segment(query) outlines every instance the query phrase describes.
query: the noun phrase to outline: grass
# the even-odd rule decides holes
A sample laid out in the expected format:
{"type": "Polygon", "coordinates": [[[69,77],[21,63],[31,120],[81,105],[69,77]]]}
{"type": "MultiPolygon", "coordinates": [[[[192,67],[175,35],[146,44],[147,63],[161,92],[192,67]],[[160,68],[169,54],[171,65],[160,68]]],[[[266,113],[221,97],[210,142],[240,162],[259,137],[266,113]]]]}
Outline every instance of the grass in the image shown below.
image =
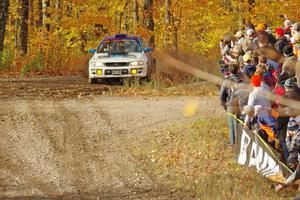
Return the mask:
{"type": "Polygon", "coordinates": [[[271,187],[272,183],[263,177],[256,173],[256,171],[237,164],[235,149],[230,147],[227,135],[226,119],[213,118],[215,119],[202,119],[188,124],[171,126],[164,132],[157,132],[148,138],[145,144],[134,152],[139,159],[144,160],[145,170],[159,179],[161,183],[165,184],[169,187],[190,192],[192,197],[196,199],[253,199],[277,199],[281,200],[290,198],[296,195],[290,189],[277,194],[271,187]]]}

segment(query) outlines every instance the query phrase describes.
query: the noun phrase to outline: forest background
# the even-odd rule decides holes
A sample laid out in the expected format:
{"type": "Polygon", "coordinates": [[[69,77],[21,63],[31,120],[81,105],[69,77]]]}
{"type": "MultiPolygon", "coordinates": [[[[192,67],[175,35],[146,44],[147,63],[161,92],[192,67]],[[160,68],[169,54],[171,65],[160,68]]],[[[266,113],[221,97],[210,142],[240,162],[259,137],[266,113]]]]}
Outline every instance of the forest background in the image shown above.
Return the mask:
{"type": "Polygon", "coordinates": [[[97,47],[104,36],[113,35],[119,33],[126,33],[130,35],[141,35],[147,39],[151,47],[155,47],[155,51],[170,52],[174,55],[195,55],[215,61],[219,55],[218,45],[223,35],[228,32],[233,33],[243,27],[245,23],[250,21],[254,24],[267,23],[274,29],[283,25],[284,19],[280,18],[279,14],[285,14],[291,19],[296,21],[300,15],[298,7],[300,0],[164,0],[1,0],[0,7],[0,76],[15,76],[32,74],[37,75],[41,74],[62,75],[83,73],[87,66],[87,62],[90,57],[87,50],[97,47]]]}

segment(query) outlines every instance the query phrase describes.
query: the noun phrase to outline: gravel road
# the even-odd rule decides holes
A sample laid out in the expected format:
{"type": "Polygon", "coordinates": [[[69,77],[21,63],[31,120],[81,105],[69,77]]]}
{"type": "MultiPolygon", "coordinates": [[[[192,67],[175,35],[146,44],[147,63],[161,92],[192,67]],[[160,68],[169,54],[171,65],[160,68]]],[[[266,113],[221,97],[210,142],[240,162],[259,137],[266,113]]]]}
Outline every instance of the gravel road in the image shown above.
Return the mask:
{"type": "Polygon", "coordinates": [[[123,139],[127,137],[133,139],[132,145],[149,134],[155,129],[162,129],[170,124],[182,122],[187,120],[183,115],[184,106],[189,102],[195,100],[200,103],[198,116],[210,117],[223,114],[219,112],[218,98],[213,97],[111,97],[99,95],[103,88],[115,87],[102,85],[90,86],[75,78],[66,82],[62,80],[34,79],[24,81],[7,79],[1,79],[0,117],[0,199],[127,199],[191,199],[186,192],[172,193],[172,188],[163,187],[141,169],[139,161],[131,155],[129,149],[131,142],[123,139]],[[91,92],[93,96],[82,96],[78,98],[79,90],[91,92]]]}

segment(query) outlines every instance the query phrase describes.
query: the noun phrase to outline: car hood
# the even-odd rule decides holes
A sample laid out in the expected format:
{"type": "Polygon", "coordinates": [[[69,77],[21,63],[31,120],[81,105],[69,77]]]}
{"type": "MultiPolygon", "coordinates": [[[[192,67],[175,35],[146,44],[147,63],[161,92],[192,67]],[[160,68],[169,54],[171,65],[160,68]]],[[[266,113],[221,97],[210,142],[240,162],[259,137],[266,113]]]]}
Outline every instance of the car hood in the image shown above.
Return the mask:
{"type": "Polygon", "coordinates": [[[142,53],[134,53],[136,54],[122,55],[112,55],[96,54],[91,58],[90,62],[99,62],[103,63],[116,62],[127,62],[140,61],[138,60],[142,59],[142,53]]]}

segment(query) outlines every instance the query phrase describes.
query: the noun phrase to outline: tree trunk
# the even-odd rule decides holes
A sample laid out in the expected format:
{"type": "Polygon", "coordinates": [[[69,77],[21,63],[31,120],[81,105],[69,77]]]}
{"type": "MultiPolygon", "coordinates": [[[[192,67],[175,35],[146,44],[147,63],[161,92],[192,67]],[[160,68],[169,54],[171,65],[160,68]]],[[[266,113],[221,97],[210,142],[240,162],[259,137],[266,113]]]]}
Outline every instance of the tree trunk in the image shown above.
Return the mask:
{"type": "Polygon", "coordinates": [[[34,25],[34,0],[30,0],[29,3],[29,17],[30,15],[29,19],[30,17],[29,23],[32,28],[34,25]]]}
{"type": "Polygon", "coordinates": [[[249,13],[255,6],[255,0],[248,0],[249,8],[249,13]]]}
{"type": "Polygon", "coordinates": [[[164,41],[164,48],[167,49],[169,48],[169,44],[170,40],[169,42],[170,25],[171,25],[170,22],[171,15],[170,8],[171,0],[165,0],[165,24],[164,41]]]}
{"type": "Polygon", "coordinates": [[[36,26],[39,27],[43,26],[43,0],[39,0],[37,1],[37,5],[38,13],[37,11],[38,17],[36,22],[36,26]]]}
{"type": "Polygon", "coordinates": [[[127,0],[125,3],[123,11],[123,15],[122,13],[121,17],[124,17],[124,25],[125,33],[128,33],[129,31],[129,23],[128,14],[129,16],[128,12],[128,9],[127,9],[129,2],[129,0],[127,0]]]}
{"type": "Polygon", "coordinates": [[[21,3],[21,8],[20,25],[20,42],[21,46],[20,51],[21,49],[21,55],[25,55],[27,53],[28,39],[28,26],[29,8],[29,0],[22,0],[21,3]]]}
{"type": "Polygon", "coordinates": [[[0,6],[0,61],[2,60],[1,57],[2,57],[1,55],[3,51],[4,47],[4,40],[6,28],[6,24],[8,16],[9,0],[2,0],[0,6]]]}
{"type": "Polygon", "coordinates": [[[61,20],[61,0],[56,0],[55,4],[55,8],[57,13],[55,17],[55,20],[58,24],[61,20]]]}
{"type": "Polygon", "coordinates": [[[50,18],[50,14],[48,8],[49,10],[50,4],[50,0],[42,0],[43,2],[43,26],[47,29],[45,30],[50,31],[50,25],[47,21],[48,18],[50,18]]]}
{"type": "Polygon", "coordinates": [[[137,31],[139,21],[138,8],[138,4],[137,0],[133,0],[133,18],[134,28],[133,26],[134,30],[135,35],[136,33],[136,29],[137,31]]]}
{"type": "Polygon", "coordinates": [[[155,41],[154,30],[155,26],[153,16],[153,10],[152,12],[153,6],[153,0],[144,0],[144,26],[148,31],[150,35],[150,39],[149,42],[150,46],[154,48],[155,46],[155,41]]]}
{"type": "Polygon", "coordinates": [[[174,42],[173,43],[173,47],[175,51],[178,51],[178,30],[176,27],[175,30],[173,32],[174,42]]]}

